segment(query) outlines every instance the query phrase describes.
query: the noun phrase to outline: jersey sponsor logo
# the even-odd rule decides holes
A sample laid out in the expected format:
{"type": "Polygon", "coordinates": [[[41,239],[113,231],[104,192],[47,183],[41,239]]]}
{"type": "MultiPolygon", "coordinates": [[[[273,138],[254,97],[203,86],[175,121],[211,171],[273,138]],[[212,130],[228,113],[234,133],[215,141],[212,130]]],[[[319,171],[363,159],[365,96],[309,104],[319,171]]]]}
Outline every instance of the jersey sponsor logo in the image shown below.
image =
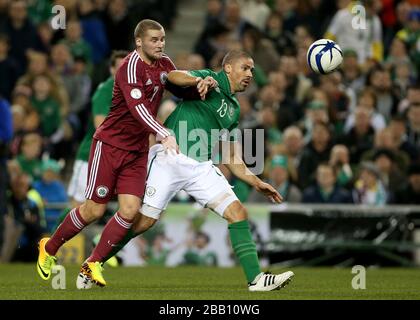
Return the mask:
{"type": "Polygon", "coordinates": [[[152,80],[150,78],[146,81],[146,85],[151,85],[152,84],[152,80]]]}
{"type": "Polygon", "coordinates": [[[219,88],[220,87],[215,87],[214,90],[218,93],[220,93],[221,92],[219,88]]]}
{"type": "Polygon", "coordinates": [[[161,72],[160,75],[160,80],[163,85],[165,84],[168,78],[168,74],[165,72],[161,72]]]}
{"type": "Polygon", "coordinates": [[[151,186],[147,186],[146,190],[146,194],[148,197],[152,197],[156,192],[156,189],[155,188],[151,186]]]}
{"type": "Polygon", "coordinates": [[[109,189],[105,186],[100,186],[96,189],[96,193],[98,197],[102,198],[106,197],[107,193],[108,195],[109,189]]]}
{"type": "Polygon", "coordinates": [[[142,95],[141,90],[137,88],[133,88],[130,93],[130,96],[134,99],[140,99],[142,95]]]}

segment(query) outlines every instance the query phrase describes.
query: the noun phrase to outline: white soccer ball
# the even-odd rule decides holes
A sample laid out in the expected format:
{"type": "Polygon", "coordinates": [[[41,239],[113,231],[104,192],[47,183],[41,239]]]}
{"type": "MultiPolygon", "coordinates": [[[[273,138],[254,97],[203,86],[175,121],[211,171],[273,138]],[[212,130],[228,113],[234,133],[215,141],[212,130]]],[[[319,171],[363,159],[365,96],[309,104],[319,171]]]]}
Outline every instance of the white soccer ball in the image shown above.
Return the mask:
{"type": "Polygon", "coordinates": [[[334,41],[327,39],[321,39],[314,42],[309,48],[307,52],[307,60],[310,67],[314,72],[322,74],[327,74],[333,72],[342,62],[343,58],[343,54],[341,49],[334,41]]]}

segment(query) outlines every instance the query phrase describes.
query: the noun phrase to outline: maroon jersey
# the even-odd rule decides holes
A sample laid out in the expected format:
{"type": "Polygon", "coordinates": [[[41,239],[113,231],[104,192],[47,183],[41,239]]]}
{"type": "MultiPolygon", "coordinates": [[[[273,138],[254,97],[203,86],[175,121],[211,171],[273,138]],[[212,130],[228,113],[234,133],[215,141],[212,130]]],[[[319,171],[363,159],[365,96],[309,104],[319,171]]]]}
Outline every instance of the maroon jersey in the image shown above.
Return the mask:
{"type": "Polygon", "coordinates": [[[124,150],[144,152],[148,150],[149,144],[148,138],[150,133],[155,133],[161,137],[165,137],[170,135],[169,131],[160,124],[156,118],[157,113],[165,87],[167,80],[167,74],[172,70],[176,69],[169,57],[165,55],[160,59],[149,65],[143,61],[137,51],[133,51],[125,59],[123,63],[117,71],[113,90],[112,105],[110,112],[104,121],[98,128],[93,137],[105,143],[124,150]]]}

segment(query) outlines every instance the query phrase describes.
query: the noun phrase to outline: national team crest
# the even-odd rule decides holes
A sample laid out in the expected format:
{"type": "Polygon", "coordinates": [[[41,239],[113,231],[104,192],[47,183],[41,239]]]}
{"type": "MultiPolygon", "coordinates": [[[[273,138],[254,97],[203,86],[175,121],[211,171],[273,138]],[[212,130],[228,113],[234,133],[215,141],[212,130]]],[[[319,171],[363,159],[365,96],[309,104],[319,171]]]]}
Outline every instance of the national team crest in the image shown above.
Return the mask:
{"type": "Polygon", "coordinates": [[[96,189],[96,193],[98,197],[102,198],[106,197],[107,193],[108,195],[109,189],[105,186],[100,186],[96,189]]]}
{"type": "Polygon", "coordinates": [[[231,104],[230,106],[229,104],[229,116],[232,117],[233,117],[234,113],[234,109],[231,104]]]}
{"type": "Polygon", "coordinates": [[[148,186],[147,186],[146,190],[146,194],[148,197],[152,197],[156,192],[156,189],[154,187],[148,186]]]}
{"type": "Polygon", "coordinates": [[[163,86],[167,81],[168,77],[168,74],[165,72],[161,72],[160,75],[160,80],[163,86]]]}

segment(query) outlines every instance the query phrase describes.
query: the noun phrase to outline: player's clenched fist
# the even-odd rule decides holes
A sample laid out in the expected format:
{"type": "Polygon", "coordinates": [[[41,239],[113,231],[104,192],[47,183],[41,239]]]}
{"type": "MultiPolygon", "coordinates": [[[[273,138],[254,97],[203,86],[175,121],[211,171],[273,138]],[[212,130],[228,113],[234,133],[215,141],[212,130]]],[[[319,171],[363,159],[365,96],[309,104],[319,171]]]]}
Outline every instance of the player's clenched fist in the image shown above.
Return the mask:
{"type": "Polygon", "coordinates": [[[202,101],[203,100],[204,100],[206,95],[208,91],[218,86],[218,84],[216,80],[212,77],[211,76],[207,76],[207,77],[203,79],[199,77],[196,78],[197,84],[197,89],[200,95],[202,101]]]}

